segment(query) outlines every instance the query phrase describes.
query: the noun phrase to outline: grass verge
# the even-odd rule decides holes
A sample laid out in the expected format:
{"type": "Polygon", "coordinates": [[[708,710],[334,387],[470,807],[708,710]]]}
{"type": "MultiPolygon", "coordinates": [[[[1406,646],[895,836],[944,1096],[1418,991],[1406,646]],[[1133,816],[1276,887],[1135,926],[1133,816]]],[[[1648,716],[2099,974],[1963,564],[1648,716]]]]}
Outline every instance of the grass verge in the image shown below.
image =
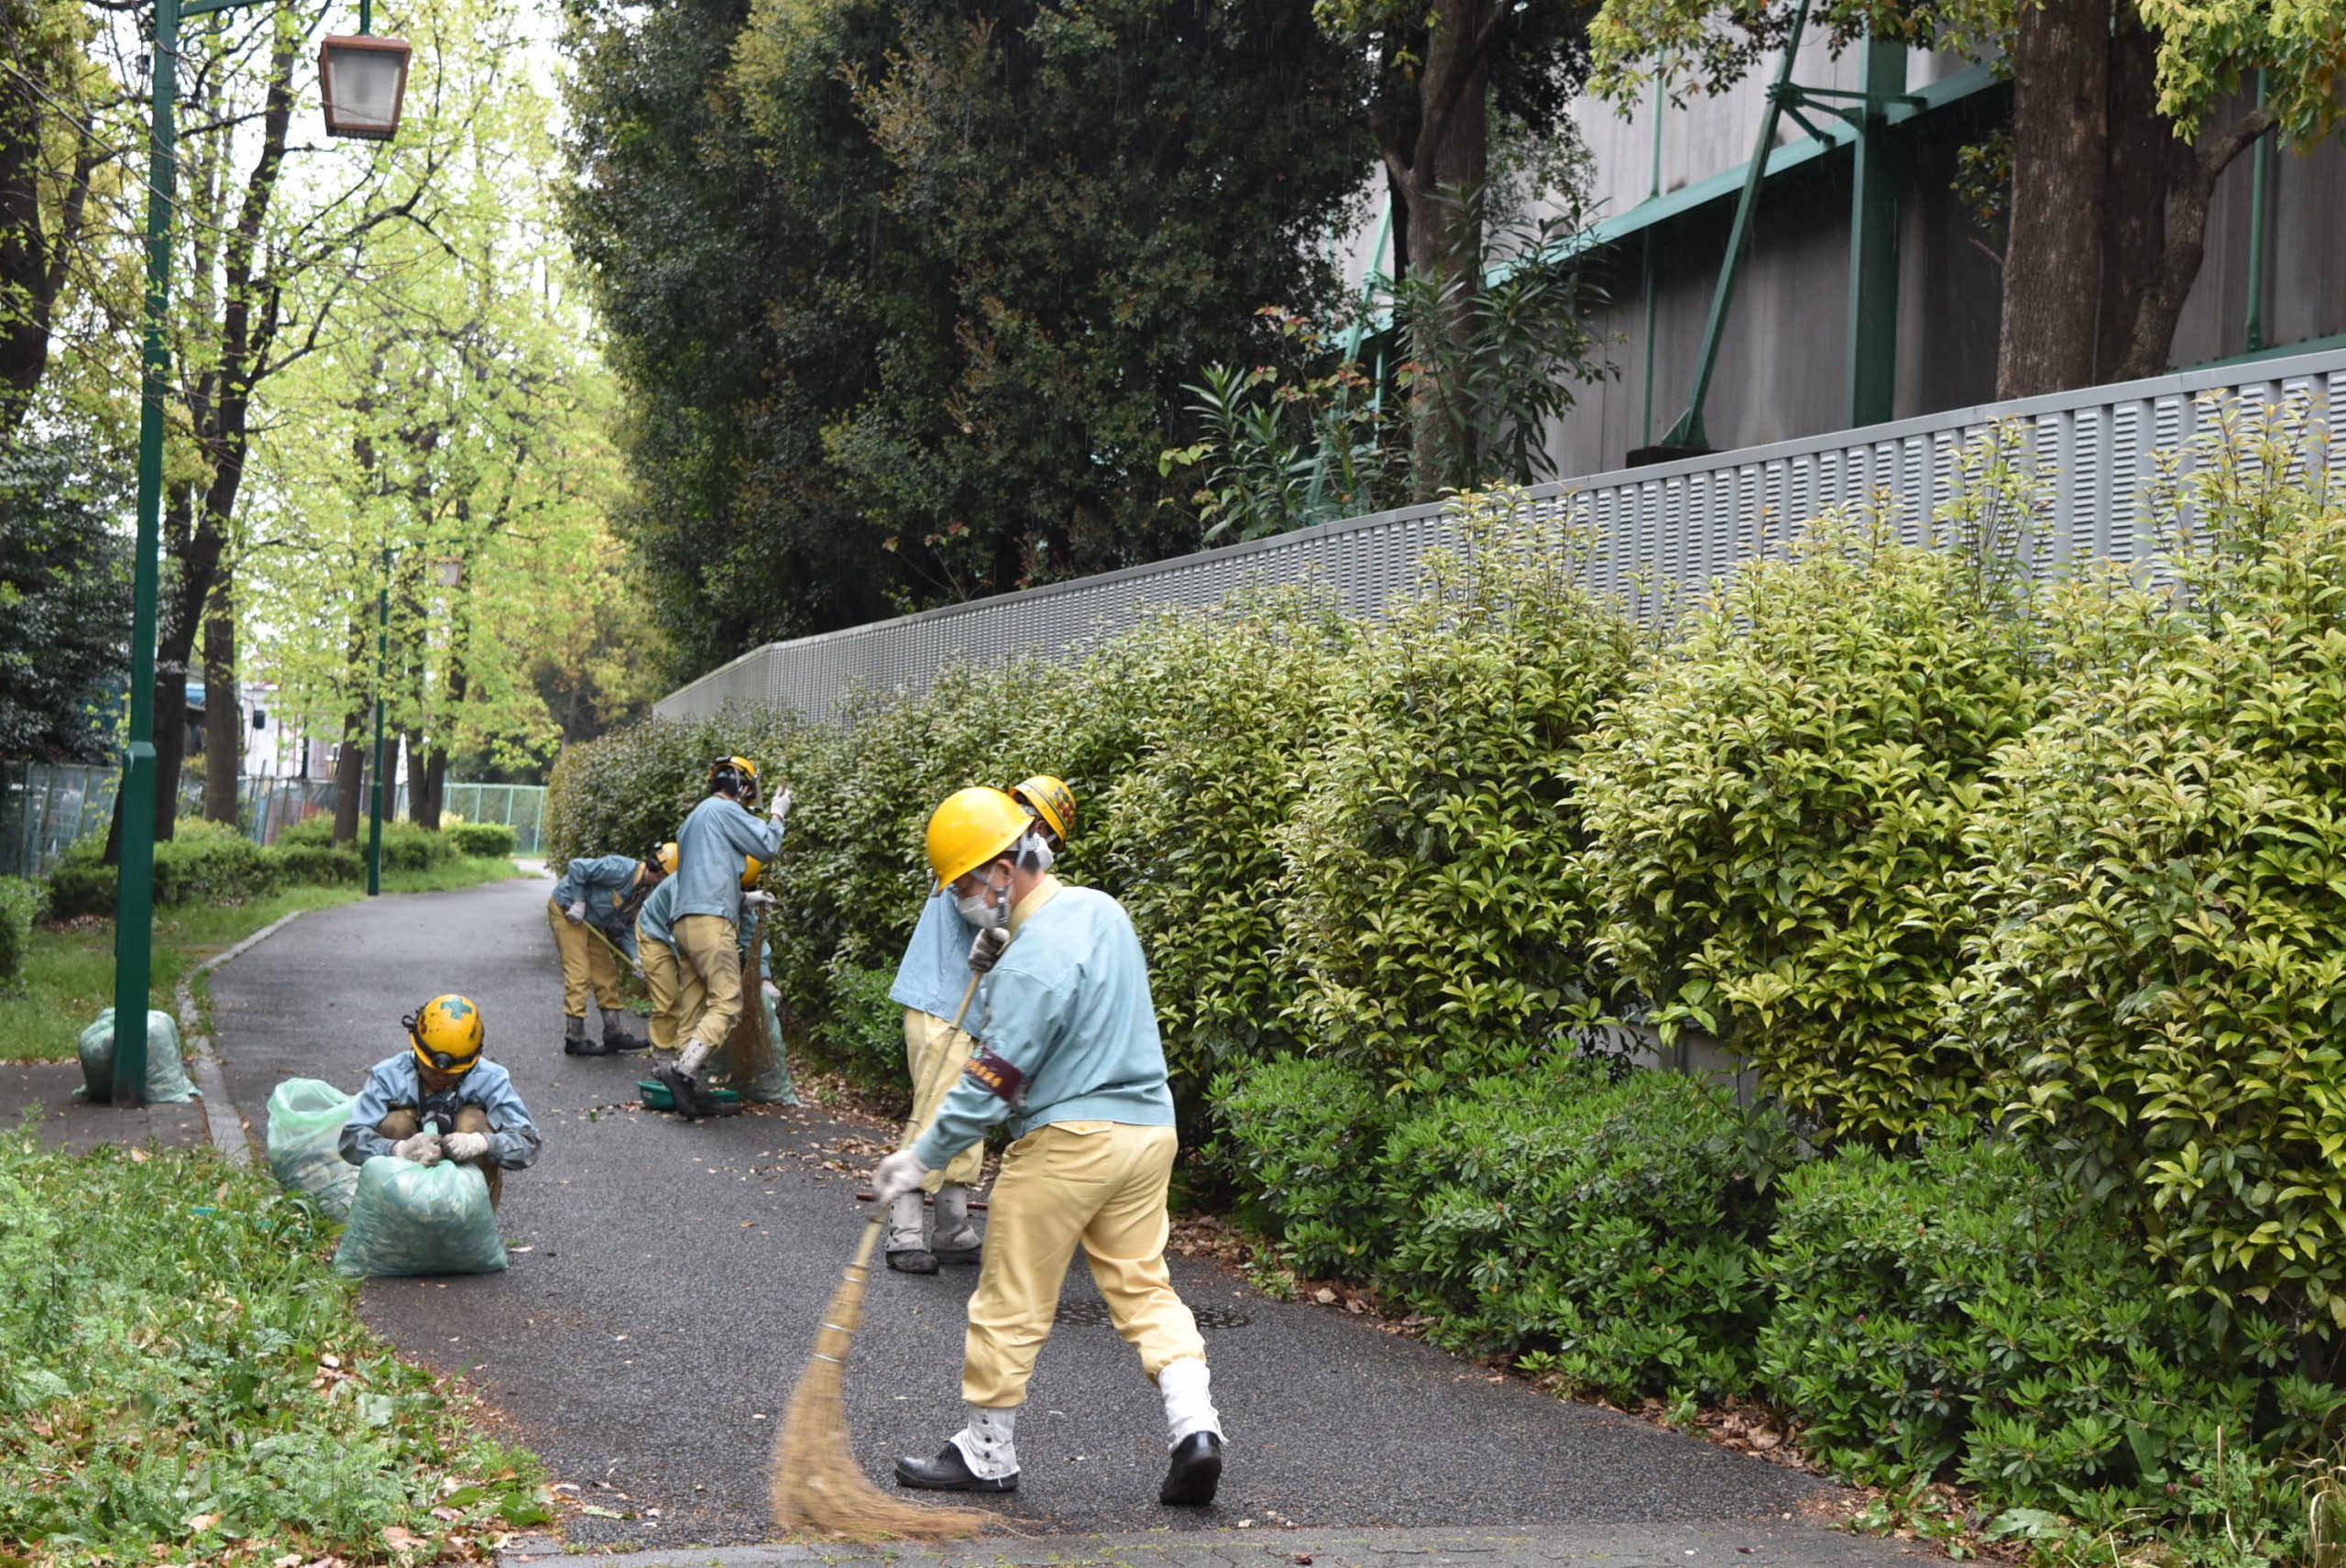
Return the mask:
{"type": "MultiPolygon", "coordinates": [[[[87,921],[65,927],[36,927],[19,989],[0,998],[0,1061],[71,1059],[80,1032],[113,1000],[115,928],[112,921],[87,921]]],[[[152,954],[152,993],[158,1006],[170,1011],[172,987],[186,970],[288,914],[353,902],[365,895],[357,884],[301,884],[236,905],[186,905],[156,911],[152,954]]],[[[523,874],[510,859],[455,859],[423,870],[385,872],[386,893],[453,891],[523,874]]]]}
{"type": "Polygon", "coordinates": [[[22,1129],[0,1138],[0,1554],[49,1568],[111,1568],[156,1561],[269,1563],[337,1556],[351,1562],[465,1560],[491,1554],[506,1534],[552,1518],[537,1460],[488,1438],[471,1396],[401,1361],[356,1317],[353,1288],[328,1266],[335,1227],[307,1201],[203,1151],[101,1150],[79,1158],[44,1152],[22,1129]]]}

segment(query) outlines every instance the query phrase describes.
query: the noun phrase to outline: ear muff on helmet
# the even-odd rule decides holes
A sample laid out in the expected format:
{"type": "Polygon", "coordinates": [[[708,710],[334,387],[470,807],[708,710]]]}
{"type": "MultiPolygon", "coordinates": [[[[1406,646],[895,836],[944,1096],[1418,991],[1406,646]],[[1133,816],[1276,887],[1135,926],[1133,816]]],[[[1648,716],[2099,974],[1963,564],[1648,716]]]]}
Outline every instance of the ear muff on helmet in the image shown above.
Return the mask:
{"type": "Polygon", "coordinates": [[[724,793],[749,806],[757,800],[759,770],[754,762],[743,756],[732,755],[718,759],[711,764],[708,776],[708,794],[724,793]]]}
{"type": "Polygon", "coordinates": [[[1076,801],[1070,789],[1062,780],[1051,775],[1035,775],[1014,786],[1009,793],[1032,812],[1054,839],[1063,845],[1073,831],[1077,817],[1076,801]]]}
{"type": "Polygon", "coordinates": [[[674,876],[677,868],[678,846],[674,841],[668,841],[658,846],[651,859],[663,875],[674,876]]]}
{"type": "Polygon", "coordinates": [[[740,884],[744,891],[753,890],[758,886],[765,863],[754,856],[747,856],[740,884]]]}
{"type": "Polygon", "coordinates": [[[484,1042],[484,1030],[478,1008],[465,996],[449,993],[437,996],[402,1021],[408,1032],[413,1055],[421,1065],[439,1072],[461,1076],[470,1071],[478,1063],[484,1042]]]}
{"type": "Polygon", "coordinates": [[[1035,819],[1004,791],[977,785],[955,793],[937,808],[926,826],[926,845],[931,870],[942,884],[949,885],[974,869],[1007,853],[1033,828],[1035,819]]]}

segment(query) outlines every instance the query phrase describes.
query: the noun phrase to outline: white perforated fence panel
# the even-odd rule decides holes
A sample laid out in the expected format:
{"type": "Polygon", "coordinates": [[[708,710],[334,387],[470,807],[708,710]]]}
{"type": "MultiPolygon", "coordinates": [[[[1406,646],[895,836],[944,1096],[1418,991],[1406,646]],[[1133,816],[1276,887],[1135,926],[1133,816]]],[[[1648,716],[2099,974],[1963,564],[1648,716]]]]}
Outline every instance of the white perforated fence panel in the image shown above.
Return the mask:
{"type": "MultiPolygon", "coordinates": [[[[1597,587],[1632,594],[1640,614],[1651,614],[1666,592],[1698,589],[1822,511],[1886,493],[1906,540],[1918,543],[1957,486],[1958,452],[2003,420],[2021,420],[2031,433],[2030,460],[2049,483],[2048,553],[2052,559],[2141,559],[2151,548],[2143,491],[2156,475],[2153,454],[2180,449],[2205,416],[2195,400],[2212,389],[2273,402],[2301,389],[2331,408],[2346,391],[2346,351],[2332,351],[1929,415],[1900,422],[1542,486],[1529,493],[1540,514],[1566,511],[1595,531],[1589,576],[1597,587]]],[[[1144,566],[760,648],[669,695],[654,708],[662,718],[704,718],[732,703],[797,709],[824,718],[852,686],[923,690],[941,663],[1065,656],[1132,625],[1147,608],[1216,605],[1237,590],[1315,582],[1332,589],[1352,614],[1373,617],[1414,582],[1420,557],[1445,538],[1444,509],[1438,504],[1377,514],[1144,566]]]]}

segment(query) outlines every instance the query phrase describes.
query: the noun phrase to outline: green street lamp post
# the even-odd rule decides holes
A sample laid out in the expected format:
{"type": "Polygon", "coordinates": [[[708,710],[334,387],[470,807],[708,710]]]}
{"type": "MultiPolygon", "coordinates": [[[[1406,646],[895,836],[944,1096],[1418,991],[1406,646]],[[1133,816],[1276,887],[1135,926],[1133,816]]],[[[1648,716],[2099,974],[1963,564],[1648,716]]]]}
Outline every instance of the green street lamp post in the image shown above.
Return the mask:
{"type": "MultiPolygon", "coordinates": [[[[166,385],[170,365],[167,342],[171,221],[176,205],[176,82],[181,21],[257,3],[250,0],[157,0],[154,25],[145,299],[128,732],[124,751],[116,914],[113,1103],[127,1108],[146,1103],[153,905],[154,831],[158,773],[152,730],[166,385]]],[[[371,39],[371,0],[360,0],[360,39],[327,38],[321,47],[322,71],[329,102],[340,94],[348,128],[340,128],[330,106],[328,133],[386,139],[396,131],[407,73],[408,46],[399,39],[371,39]]]]}

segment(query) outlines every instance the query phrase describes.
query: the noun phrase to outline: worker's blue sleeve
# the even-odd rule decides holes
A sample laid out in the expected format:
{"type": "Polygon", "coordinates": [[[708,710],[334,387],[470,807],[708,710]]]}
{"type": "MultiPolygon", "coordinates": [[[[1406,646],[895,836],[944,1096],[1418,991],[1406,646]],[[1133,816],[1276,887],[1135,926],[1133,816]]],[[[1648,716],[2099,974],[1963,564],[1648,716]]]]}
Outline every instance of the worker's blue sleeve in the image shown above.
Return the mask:
{"type": "Polygon", "coordinates": [[[513,1087],[509,1071],[498,1064],[483,1061],[461,1083],[459,1092],[466,1102],[479,1105],[488,1114],[491,1127],[491,1155],[495,1164],[506,1170],[521,1170],[534,1163],[542,1151],[543,1139],[527,1108],[513,1087]]]}
{"type": "Polygon", "coordinates": [[[392,1143],[376,1131],[379,1124],[399,1104],[415,1105],[420,1098],[420,1083],[411,1066],[401,1075],[400,1067],[412,1058],[403,1056],[377,1064],[370,1071],[340,1134],[339,1147],[342,1157],[350,1164],[362,1166],[367,1158],[392,1153],[392,1143]]]}
{"type": "MultiPolygon", "coordinates": [[[[983,1046],[984,1054],[1010,1065],[1030,1081],[1047,1049],[1060,1004],[1047,984],[1035,976],[997,968],[988,982],[983,1046]]],[[[965,1070],[956,1080],[915,1146],[915,1155],[928,1169],[940,1169],[1017,1108],[981,1077],[965,1070]]]]}

